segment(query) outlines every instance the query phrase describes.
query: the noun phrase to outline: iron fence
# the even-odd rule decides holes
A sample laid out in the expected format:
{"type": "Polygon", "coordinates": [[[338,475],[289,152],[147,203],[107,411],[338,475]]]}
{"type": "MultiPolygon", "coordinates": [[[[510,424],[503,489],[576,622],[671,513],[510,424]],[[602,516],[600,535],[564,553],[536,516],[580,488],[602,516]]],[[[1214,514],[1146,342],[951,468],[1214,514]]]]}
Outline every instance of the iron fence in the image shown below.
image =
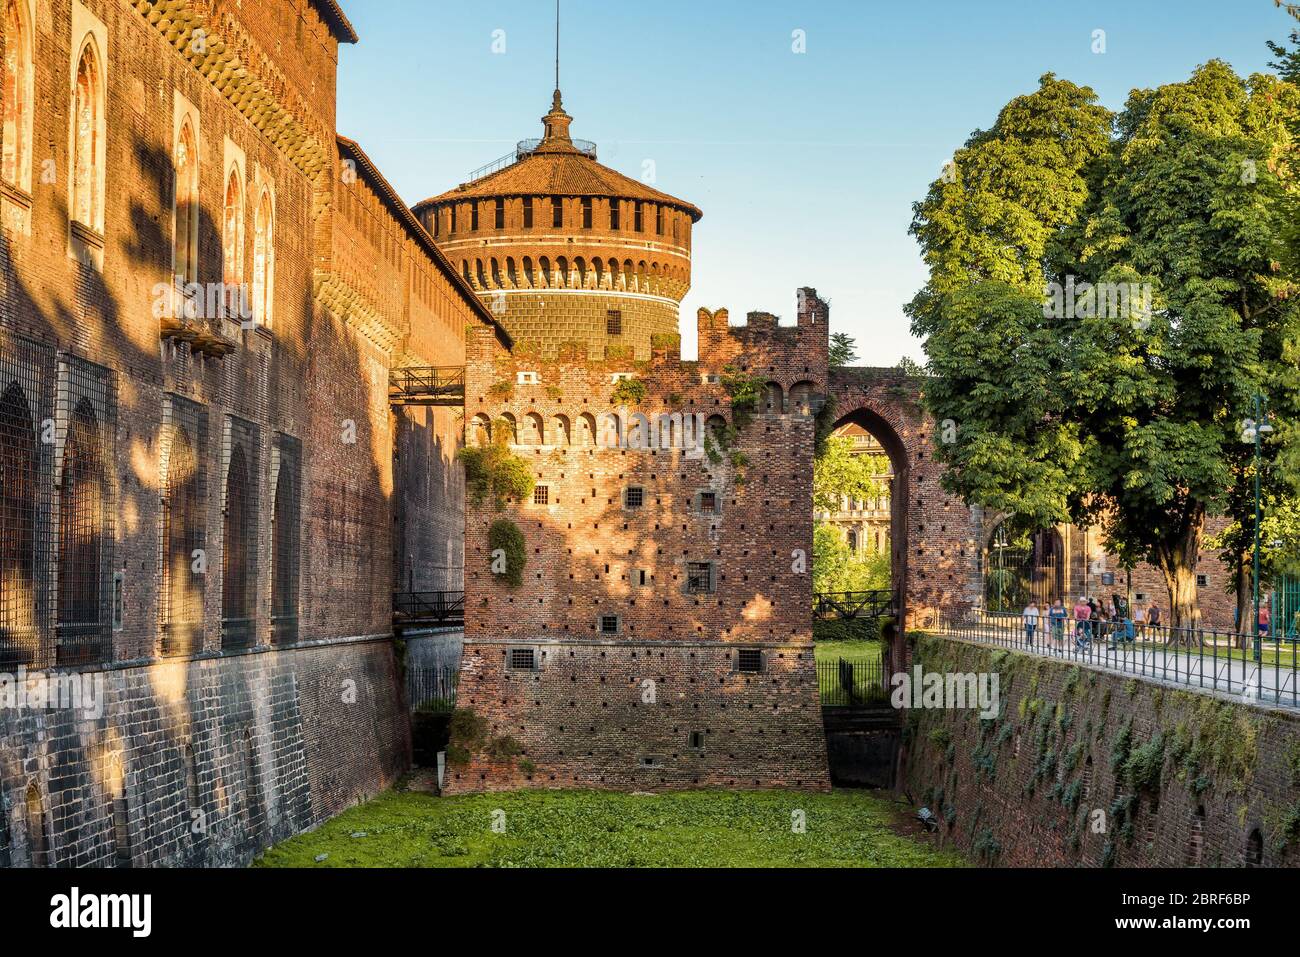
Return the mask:
{"type": "Polygon", "coordinates": [[[876,618],[894,615],[894,600],[892,591],[887,589],[850,592],[820,592],[814,594],[814,616],[820,619],[876,618]]]}
{"type": "Polygon", "coordinates": [[[1249,700],[1291,708],[1300,708],[1297,663],[1298,644],[1294,638],[1261,636],[1259,658],[1255,654],[1255,636],[1229,631],[1145,625],[1128,619],[1106,620],[1079,620],[1042,615],[1028,619],[1022,615],[987,614],[960,622],[941,622],[937,631],[951,637],[1054,657],[1096,668],[1214,692],[1241,696],[1249,700]]]}
{"type": "Polygon", "coordinates": [[[870,657],[841,658],[816,662],[821,707],[853,707],[886,703],[889,698],[889,676],[882,656],[870,657]]]}
{"type": "Polygon", "coordinates": [[[411,668],[407,669],[407,696],[411,711],[435,714],[449,714],[455,707],[459,675],[459,667],[445,665],[431,667],[411,668]]]}

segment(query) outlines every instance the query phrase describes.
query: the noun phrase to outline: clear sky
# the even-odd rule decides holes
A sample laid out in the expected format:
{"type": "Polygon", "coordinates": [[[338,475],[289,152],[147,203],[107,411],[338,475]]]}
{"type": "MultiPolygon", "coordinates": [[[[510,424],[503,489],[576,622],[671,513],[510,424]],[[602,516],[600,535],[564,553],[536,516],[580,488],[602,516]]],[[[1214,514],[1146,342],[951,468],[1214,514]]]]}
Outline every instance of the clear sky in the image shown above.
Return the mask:
{"type": "MultiPolygon", "coordinates": [[[[1121,107],[1130,90],[1184,79],[1196,65],[1219,56],[1243,74],[1268,69],[1267,39],[1284,40],[1294,21],[1264,0],[655,0],[561,0],[561,85],[574,136],[597,141],[601,162],[638,179],[652,160],[656,187],[692,202],[705,212],[694,233],[692,289],[683,304],[683,352],[694,355],[694,313],[699,306],[727,307],[736,322],[749,310],[770,311],[792,323],[796,288],[808,284],[831,301],[832,328],[856,336],[862,364],[893,365],[902,356],[923,357],[901,308],[926,278],[915,242],[908,234],[912,206],[973,129],[988,127],[1010,97],[1033,90],[1044,71],[1090,86],[1112,110],[1121,107]],[[1092,53],[1094,30],[1105,30],[1105,53],[1092,53]],[[807,52],[793,53],[795,30],[804,31],[807,52]]],[[[517,139],[539,136],[553,85],[553,0],[340,0],[362,40],[340,51],[338,127],[361,143],[409,204],[462,183],[471,171],[512,150],[517,139]]]]}

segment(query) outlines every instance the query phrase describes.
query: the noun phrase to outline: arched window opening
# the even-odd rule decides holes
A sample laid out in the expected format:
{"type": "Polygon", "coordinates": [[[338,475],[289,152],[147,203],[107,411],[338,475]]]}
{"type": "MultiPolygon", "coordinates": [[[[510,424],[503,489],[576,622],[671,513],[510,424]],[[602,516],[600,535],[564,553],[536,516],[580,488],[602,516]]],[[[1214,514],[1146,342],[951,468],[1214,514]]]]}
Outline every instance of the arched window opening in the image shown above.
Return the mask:
{"type": "Polygon", "coordinates": [[[261,192],[255,209],[254,236],[253,321],[262,326],[270,328],[273,319],[275,250],[274,246],[274,210],[270,190],[264,188],[261,192]]]}
{"type": "Polygon", "coordinates": [[[782,386],[775,382],[768,382],[765,387],[765,403],[766,411],[770,413],[779,414],[784,411],[782,386]]]}
{"type": "Polygon", "coordinates": [[[503,413],[497,421],[494,430],[497,441],[510,445],[519,445],[519,439],[516,421],[513,415],[509,413],[503,413]]]}
{"type": "Polygon", "coordinates": [[[202,650],[203,584],[205,576],[194,564],[202,559],[194,555],[202,546],[202,511],[200,507],[197,458],[190,436],[183,427],[174,430],[163,489],[163,555],[161,591],[163,647],[164,655],[192,655],[202,650]]]}
{"type": "Polygon", "coordinates": [[[93,43],[87,41],[79,57],[75,76],[72,116],[73,127],[72,186],[71,218],[97,232],[101,227],[101,218],[100,155],[103,133],[102,79],[101,68],[93,43]]]}
{"type": "Polygon", "coordinates": [[[595,417],[589,413],[582,413],[578,420],[578,444],[585,447],[589,447],[595,445],[596,428],[595,417]]]}
{"type": "Polygon", "coordinates": [[[35,420],[28,405],[23,387],[17,382],[12,382],[0,397],[0,668],[34,663],[38,652],[36,573],[36,514],[39,468],[38,444],[35,420]]]}
{"type": "Polygon", "coordinates": [[[199,213],[198,190],[199,157],[193,127],[187,117],[182,123],[175,147],[174,158],[174,206],[173,273],[181,283],[196,282],[198,265],[198,217],[199,213]]]}
{"type": "Polygon", "coordinates": [[[250,514],[252,499],[249,471],[242,443],[235,443],[231,451],[226,481],[225,511],[223,522],[222,607],[222,648],[250,648],[254,637],[250,567],[255,545],[255,532],[250,514]]]}
{"type": "Polygon", "coordinates": [[[487,414],[479,413],[472,418],[468,444],[472,446],[485,447],[489,445],[491,440],[491,425],[487,414]]]}
{"type": "Polygon", "coordinates": [[[243,191],[238,168],[232,168],[228,177],[225,195],[223,223],[223,281],[229,286],[237,286],[243,282],[244,254],[244,228],[243,191]]]}
{"type": "Polygon", "coordinates": [[[856,531],[850,530],[847,535],[847,544],[850,552],[856,554],[858,550],[858,536],[856,531]]]}
{"type": "Polygon", "coordinates": [[[7,0],[5,7],[5,77],[3,93],[3,150],[0,174],[4,180],[30,191],[32,140],[34,72],[32,25],[27,21],[26,4],[21,0],[7,0]]]}
{"type": "Polygon", "coordinates": [[[58,618],[56,629],[59,662],[63,665],[99,661],[107,648],[109,624],[106,620],[103,581],[107,543],[103,540],[106,521],[107,485],[98,419],[90,400],[83,399],[75,406],[67,431],[59,486],[60,496],[58,551],[58,618]]]}
{"type": "Polygon", "coordinates": [[[554,445],[566,446],[571,443],[571,438],[570,421],[565,415],[559,415],[554,418],[552,440],[554,445]]]}
{"type": "Polygon", "coordinates": [[[528,433],[526,437],[526,444],[533,445],[545,445],[545,432],[543,419],[539,413],[529,412],[526,417],[528,433]]]}
{"type": "Polygon", "coordinates": [[[1263,867],[1263,841],[1261,831],[1257,828],[1251,831],[1247,839],[1244,858],[1244,866],[1250,868],[1263,867]]]}

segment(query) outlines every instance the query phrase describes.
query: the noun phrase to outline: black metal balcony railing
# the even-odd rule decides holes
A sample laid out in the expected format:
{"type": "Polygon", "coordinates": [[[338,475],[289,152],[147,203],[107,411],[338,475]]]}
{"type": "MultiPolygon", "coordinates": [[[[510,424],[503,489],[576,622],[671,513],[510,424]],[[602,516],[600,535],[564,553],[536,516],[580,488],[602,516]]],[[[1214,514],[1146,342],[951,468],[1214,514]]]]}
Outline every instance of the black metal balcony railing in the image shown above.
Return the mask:
{"type": "Polygon", "coordinates": [[[409,367],[390,370],[389,395],[390,403],[394,405],[462,405],[465,397],[465,367],[409,367]]]}
{"type": "Polygon", "coordinates": [[[464,591],[395,591],[393,600],[394,616],[399,623],[409,625],[459,625],[464,623],[464,591]]]}
{"type": "Polygon", "coordinates": [[[891,590],[870,590],[866,591],[818,593],[814,594],[814,615],[819,619],[846,619],[887,617],[894,614],[894,596],[891,590]]]}

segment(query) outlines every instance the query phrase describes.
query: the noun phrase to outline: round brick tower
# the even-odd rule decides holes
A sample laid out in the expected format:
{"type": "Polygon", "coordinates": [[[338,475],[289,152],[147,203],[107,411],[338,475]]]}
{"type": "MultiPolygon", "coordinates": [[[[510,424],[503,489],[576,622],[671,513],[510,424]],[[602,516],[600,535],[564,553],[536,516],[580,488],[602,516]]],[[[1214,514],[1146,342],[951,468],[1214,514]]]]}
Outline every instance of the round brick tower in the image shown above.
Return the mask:
{"type": "Polygon", "coordinates": [[[653,338],[677,336],[680,302],[689,288],[691,227],[703,215],[697,207],[597,163],[595,144],[569,137],[570,116],[565,112],[557,88],[541,139],[521,141],[514,152],[475,173],[467,183],[417,204],[412,210],[449,258],[498,317],[521,349],[536,349],[543,359],[563,354],[583,358],[624,357],[648,360],[653,338]]]}

